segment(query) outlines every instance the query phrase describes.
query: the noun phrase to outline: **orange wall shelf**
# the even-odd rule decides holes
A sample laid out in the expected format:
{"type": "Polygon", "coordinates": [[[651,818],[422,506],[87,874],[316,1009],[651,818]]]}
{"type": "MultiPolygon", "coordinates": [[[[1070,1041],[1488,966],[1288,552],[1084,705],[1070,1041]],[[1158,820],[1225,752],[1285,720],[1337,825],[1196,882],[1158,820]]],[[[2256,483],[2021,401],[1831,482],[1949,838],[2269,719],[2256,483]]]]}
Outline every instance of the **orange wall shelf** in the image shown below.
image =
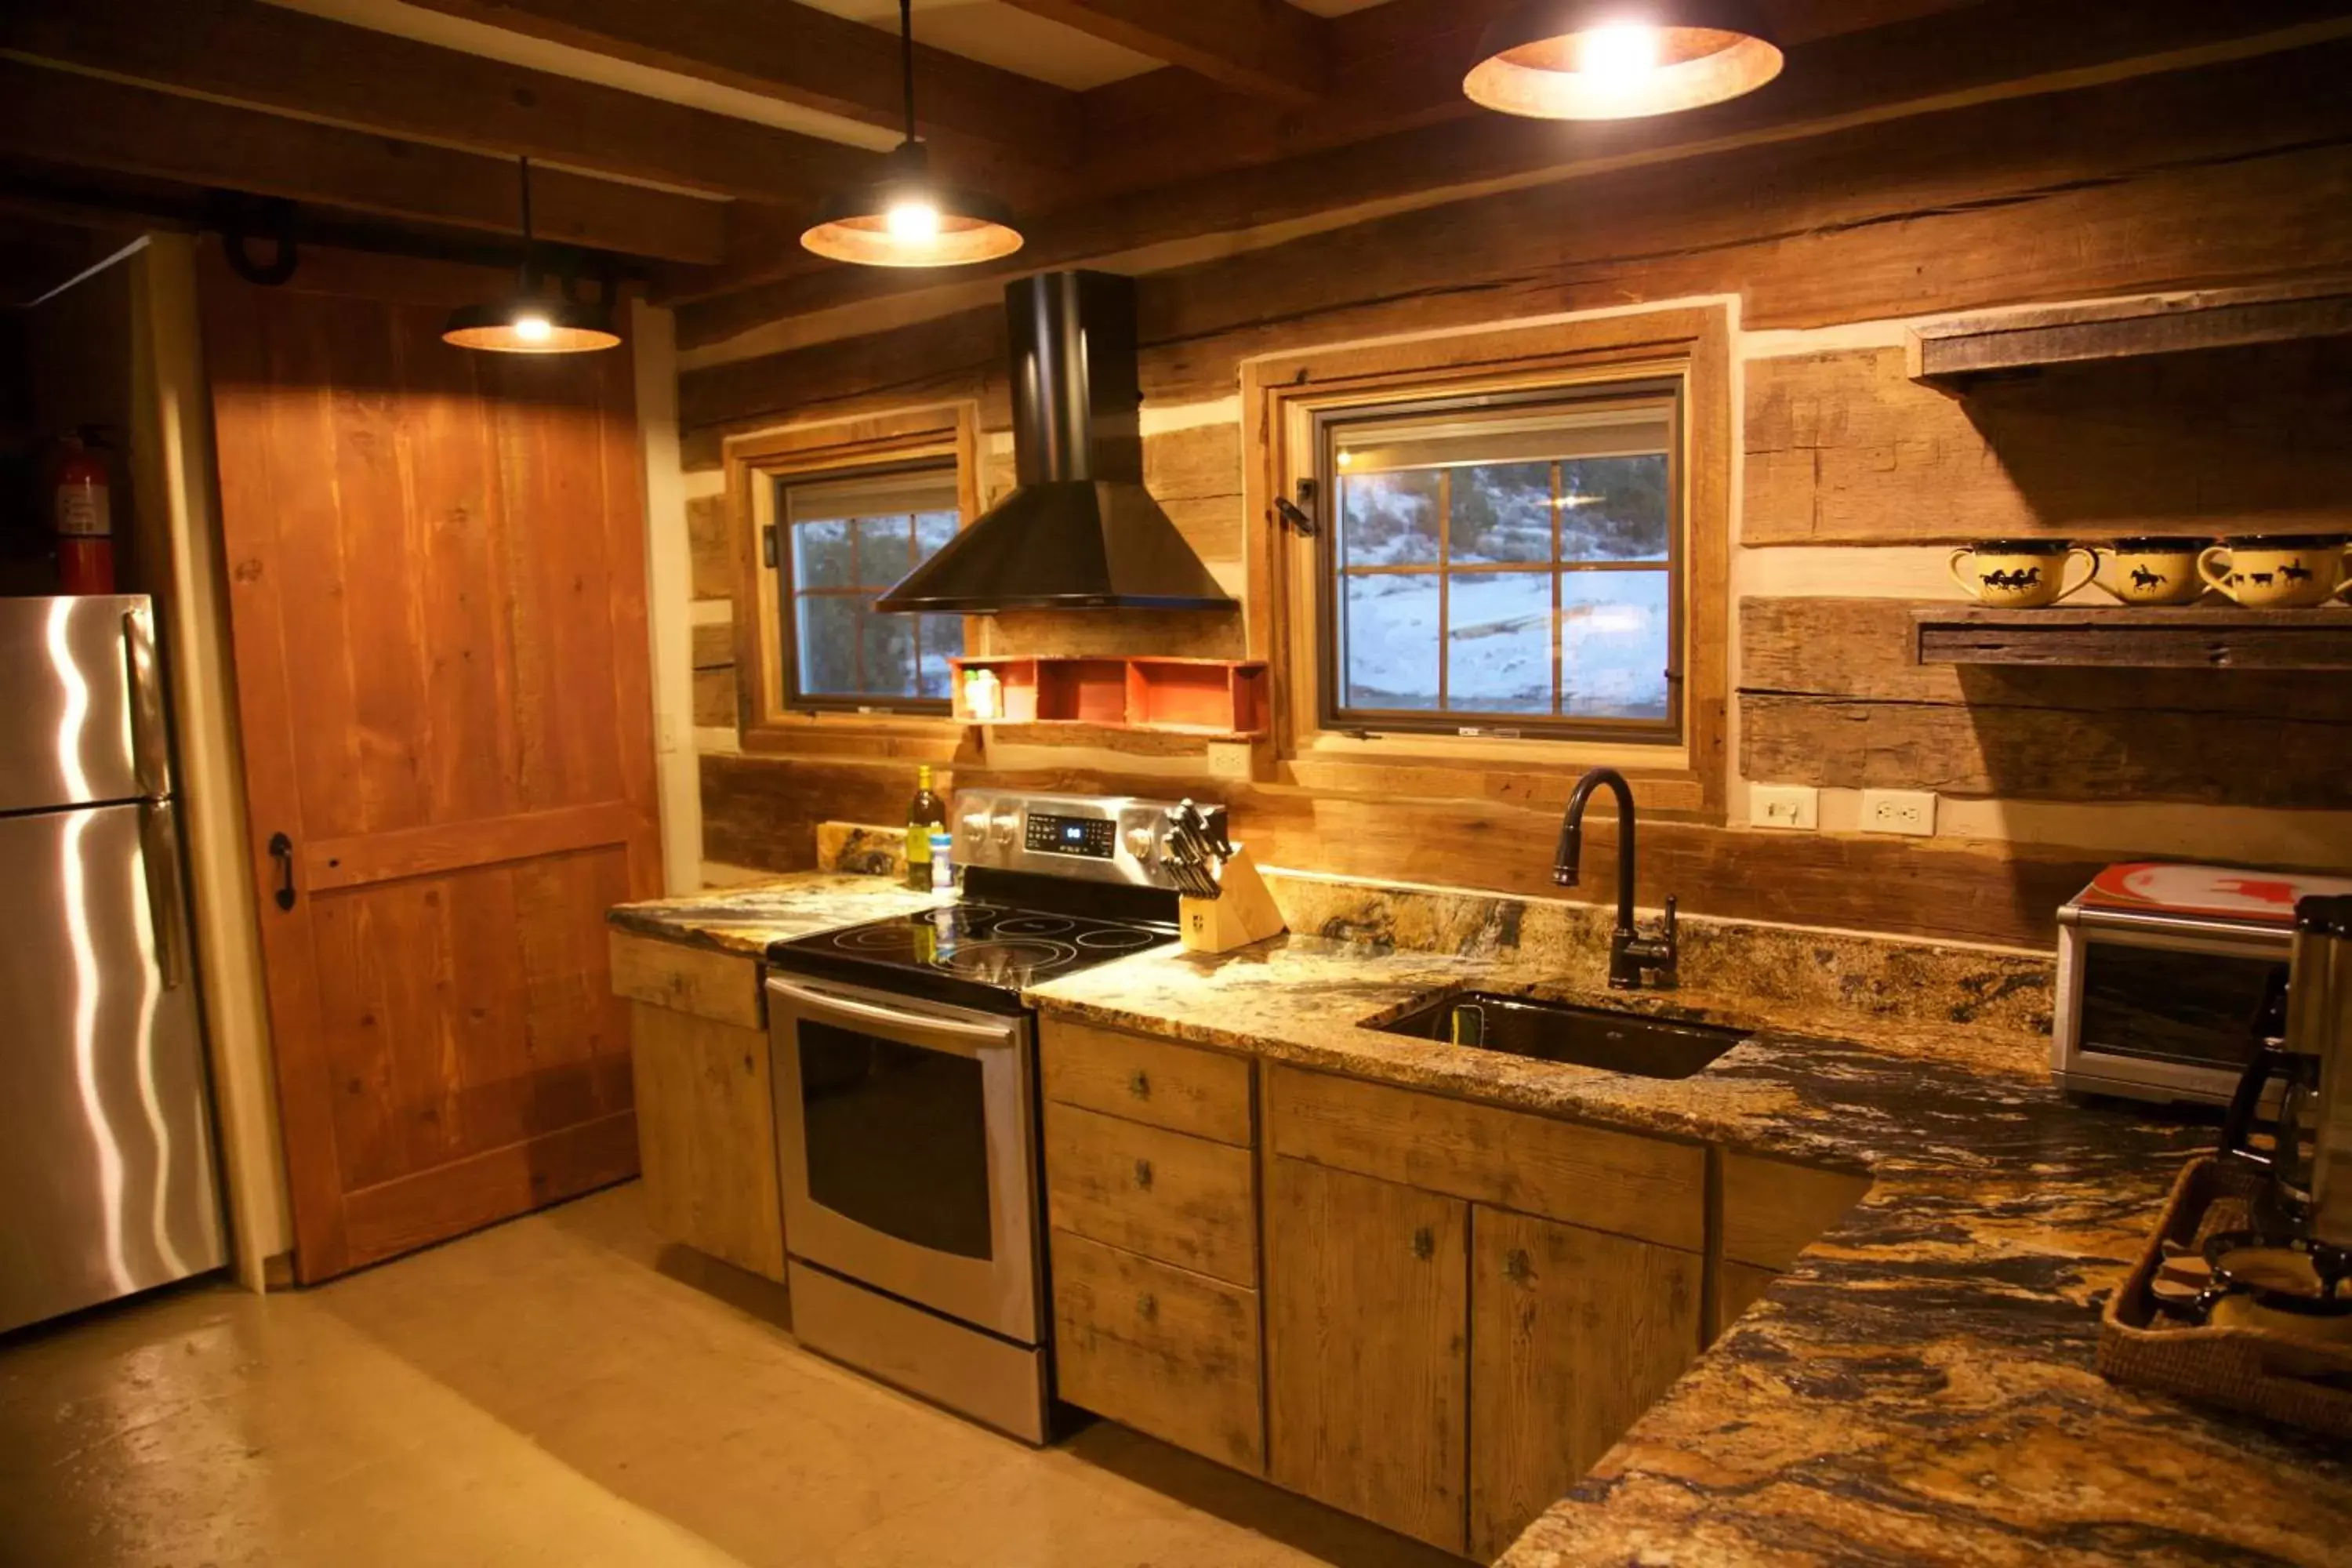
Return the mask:
{"type": "Polygon", "coordinates": [[[1003,725],[1079,724],[1111,729],[1225,738],[1255,738],[1268,728],[1267,674],[1264,661],[1139,657],[1102,658],[999,656],[952,660],[953,716],[961,722],[1003,725]],[[1001,684],[1001,713],[992,720],[974,717],[966,701],[965,671],[983,668],[993,672],[1001,684]]]}

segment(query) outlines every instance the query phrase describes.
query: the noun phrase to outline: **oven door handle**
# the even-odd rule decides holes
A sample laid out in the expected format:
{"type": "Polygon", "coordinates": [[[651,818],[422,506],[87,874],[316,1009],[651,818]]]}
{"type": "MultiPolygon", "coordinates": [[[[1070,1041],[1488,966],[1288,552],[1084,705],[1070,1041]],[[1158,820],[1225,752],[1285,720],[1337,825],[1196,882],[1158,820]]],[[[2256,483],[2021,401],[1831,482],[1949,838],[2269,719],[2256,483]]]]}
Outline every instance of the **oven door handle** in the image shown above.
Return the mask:
{"type": "Polygon", "coordinates": [[[1017,1037],[1017,1020],[1008,1019],[1002,1025],[971,1024],[913,1012],[906,1012],[807,988],[772,973],[767,984],[771,993],[783,996],[808,1013],[846,1017],[902,1037],[914,1038],[929,1036],[961,1054],[975,1054],[980,1047],[1013,1046],[1017,1037]]]}

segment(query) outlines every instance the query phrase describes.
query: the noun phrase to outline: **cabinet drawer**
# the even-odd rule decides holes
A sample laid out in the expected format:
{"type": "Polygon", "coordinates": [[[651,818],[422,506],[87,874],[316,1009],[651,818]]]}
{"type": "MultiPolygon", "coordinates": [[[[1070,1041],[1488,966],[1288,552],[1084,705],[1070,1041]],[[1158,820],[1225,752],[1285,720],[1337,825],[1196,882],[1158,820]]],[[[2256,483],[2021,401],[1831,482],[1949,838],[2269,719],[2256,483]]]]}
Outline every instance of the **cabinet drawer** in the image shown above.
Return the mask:
{"type": "Polygon", "coordinates": [[[1258,1278],[1253,1154],[1246,1150],[1126,1121],[1051,1100],[1045,1107],[1045,1159],[1048,1212],[1054,1227],[1237,1285],[1254,1288],[1258,1278]]]}
{"type": "Polygon", "coordinates": [[[1705,1247],[1706,1154],[1702,1148],[1376,1084],[1277,1067],[1268,1072],[1268,1134],[1275,1152],[1397,1183],[1693,1251],[1705,1247]]]}
{"type": "Polygon", "coordinates": [[[1052,1235],[1057,1396],[1072,1404],[1223,1464],[1262,1474],[1265,1458],[1257,1294],[1058,1230],[1052,1235]]]}
{"type": "Polygon", "coordinates": [[[1159,1038],[1049,1019],[1041,1027],[1044,1092],[1048,1099],[1136,1121],[1244,1147],[1254,1144],[1250,1061],[1159,1038]]]}
{"type": "Polygon", "coordinates": [[[610,982],[614,994],[635,1001],[665,1007],[749,1029],[765,1029],[766,1019],[759,962],[754,958],[615,931],[608,934],[610,982]]]}

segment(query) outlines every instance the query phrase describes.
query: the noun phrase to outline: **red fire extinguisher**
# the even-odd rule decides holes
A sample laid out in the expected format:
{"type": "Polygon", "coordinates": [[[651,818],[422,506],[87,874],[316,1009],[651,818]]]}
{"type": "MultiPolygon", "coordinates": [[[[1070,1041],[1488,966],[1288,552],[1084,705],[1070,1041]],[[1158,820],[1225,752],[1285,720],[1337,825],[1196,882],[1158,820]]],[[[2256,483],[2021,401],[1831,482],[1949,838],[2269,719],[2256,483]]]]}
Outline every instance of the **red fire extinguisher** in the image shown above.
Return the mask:
{"type": "Polygon", "coordinates": [[[68,595],[104,595],[115,592],[116,574],[108,469],[100,456],[90,449],[80,434],[64,437],[62,456],[53,480],[53,521],[58,542],[61,591],[68,595]]]}

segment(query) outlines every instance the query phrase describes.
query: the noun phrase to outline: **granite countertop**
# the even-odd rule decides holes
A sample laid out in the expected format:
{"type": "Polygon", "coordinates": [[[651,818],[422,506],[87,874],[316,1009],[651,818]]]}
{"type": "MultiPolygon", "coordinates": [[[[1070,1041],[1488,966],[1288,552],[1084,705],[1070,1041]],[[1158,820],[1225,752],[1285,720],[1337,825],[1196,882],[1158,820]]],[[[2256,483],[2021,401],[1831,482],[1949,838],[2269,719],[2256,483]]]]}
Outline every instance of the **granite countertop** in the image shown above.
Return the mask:
{"type": "Polygon", "coordinates": [[[909,890],[896,879],[874,875],[806,872],[694,894],[614,906],[606,913],[609,925],[633,933],[760,957],[771,942],[914,911],[953,900],[948,896],[909,890]]]}
{"type": "MultiPolygon", "coordinates": [[[[1502,1560],[1507,1568],[1633,1563],[2334,1563],[2352,1539],[2352,1456],[2340,1444],[2109,1384],[2095,1370],[2097,1309],[2135,1259],[2183,1159],[2211,1142],[2210,1122],[2069,1103],[2048,1085],[2045,1038],[1999,1005],[1974,1026],[1830,1005],[1772,976],[1661,994],[1610,993],[1526,957],[1469,957],[1291,934],[1223,956],[1160,950],[1054,981],[1027,994],[1041,1013],[1160,1033],[1295,1064],[1874,1174],[1872,1192],[1719,1340],[1573,1491],[1537,1521],[1502,1560]],[[1690,1080],[1661,1081],[1463,1049],[1366,1028],[1444,989],[1469,986],[1734,1023],[1757,1034],[1690,1080]]],[[[771,940],[925,907],[933,900],[877,878],[813,875],[614,910],[620,928],[753,953],[771,940]]]]}
{"type": "Polygon", "coordinates": [[[1223,956],[1156,952],[1060,980],[1030,994],[1044,1013],[1160,1032],[1307,1066],[1874,1173],[1872,1192],[1717,1342],[1573,1491],[1531,1526],[1501,1561],[1508,1568],[1635,1563],[2342,1563],[2352,1538],[2352,1455],[2340,1444],[2111,1385],[2095,1371],[2098,1309],[2135,1260],[2184,1158],[2212,1142],[2210,1122],[2072,1104],[2049,1086],[2045,1039],[2020,1030],[1894,1021],[1696,990],[1633,995],[1559,982],[1531,968],[1291,935],[1223,956]],[[1695,1079],[1666,1082],[1472,1051],[1365,1028],[1443,986],[1477,987],[1704,1017],[1759,1030],[1695,1079]]]}

